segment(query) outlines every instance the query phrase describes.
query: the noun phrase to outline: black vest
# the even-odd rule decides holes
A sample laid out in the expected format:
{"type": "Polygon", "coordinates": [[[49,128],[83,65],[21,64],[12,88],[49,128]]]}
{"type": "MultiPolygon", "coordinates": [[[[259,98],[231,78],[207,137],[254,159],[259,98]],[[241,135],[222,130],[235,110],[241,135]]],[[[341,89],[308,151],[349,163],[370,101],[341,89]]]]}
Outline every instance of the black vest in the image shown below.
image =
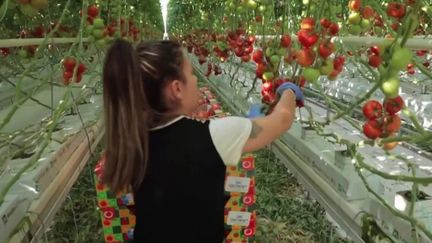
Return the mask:
{"type": "Polygon", "coordinates": [[[136,207],[137,220],[134,235],[134,242],[151,243],[221,243],[224,239],[224,207],[228,198],[224,193],[224,182],[226,168],[212,141],[209,130],[209,121],[202,122],[184,118],[166,127],[150,132],[149,159],[146,176],[140,188],[134,192],[136,207]]]}

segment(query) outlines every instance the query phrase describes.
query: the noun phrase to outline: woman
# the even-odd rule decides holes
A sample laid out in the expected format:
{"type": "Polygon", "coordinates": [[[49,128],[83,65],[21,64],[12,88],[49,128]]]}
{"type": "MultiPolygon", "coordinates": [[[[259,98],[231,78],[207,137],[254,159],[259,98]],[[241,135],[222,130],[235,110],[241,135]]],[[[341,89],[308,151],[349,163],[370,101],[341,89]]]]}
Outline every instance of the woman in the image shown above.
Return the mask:
{"type": "Polygon", "coordinates": [[[301,90],[292,83],[286,83],[277,90],[280,99],[270,115],[252,120],[240,117],[229,117],[202,122],[187,117],[198,108],[199,91],[191,63],[183,53],[181,46],[177,43],[169,41],[147,42],[141,43],[134,49],[128,42],[116,40],[107,53],[103,72],[104,94],[104,105],[106,124],[106,161],[103,181],[114,191],[119,191],[131,185],[134,193],[137,219],[134,236],[134,242],[188,242],[221,243],[224,238],[224,207],[226,200],[224,193],[224,180],[226,165],[234,165],[239,161],[241,154],[258,150],[269,144],[289,129],[293,121],[296,102],[302,100],[301,90]]]}

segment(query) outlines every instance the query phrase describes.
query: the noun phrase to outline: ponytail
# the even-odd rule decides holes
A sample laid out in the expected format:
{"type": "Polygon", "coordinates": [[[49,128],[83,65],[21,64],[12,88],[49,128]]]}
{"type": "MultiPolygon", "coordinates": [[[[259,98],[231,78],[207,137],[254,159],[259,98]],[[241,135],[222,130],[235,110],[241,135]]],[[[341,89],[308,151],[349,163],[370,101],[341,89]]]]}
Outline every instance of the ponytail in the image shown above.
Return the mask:
{"type": "Polygon", "coordinates": [[[146,171],[148,156],[148,126],[150,119],[150,109],[147,101],[146,94],[139,63],[138,55],[130,43],[122,40],[116,40],[109,49],[107,53],[103,69],[103,88],[104,110],[106,133],[106,159],[102,181],[109,186],[113,192],[118,192],[131,185],[135,189],[142,183],[146,171]]]}

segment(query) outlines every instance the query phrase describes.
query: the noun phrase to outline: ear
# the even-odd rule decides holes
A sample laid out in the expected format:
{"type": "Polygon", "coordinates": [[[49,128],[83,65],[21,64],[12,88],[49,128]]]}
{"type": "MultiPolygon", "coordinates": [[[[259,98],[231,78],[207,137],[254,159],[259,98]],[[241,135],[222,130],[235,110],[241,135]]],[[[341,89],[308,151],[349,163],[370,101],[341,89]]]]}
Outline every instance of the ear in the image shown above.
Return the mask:
{"type": "Polygon", "coordinates": [[[175,100],[182,99],[183,97],[183,93],[184,89],[183,84],[181,81],[177,80],[173,80],[167,87],[167,94],[169,98],[175,100]]]}

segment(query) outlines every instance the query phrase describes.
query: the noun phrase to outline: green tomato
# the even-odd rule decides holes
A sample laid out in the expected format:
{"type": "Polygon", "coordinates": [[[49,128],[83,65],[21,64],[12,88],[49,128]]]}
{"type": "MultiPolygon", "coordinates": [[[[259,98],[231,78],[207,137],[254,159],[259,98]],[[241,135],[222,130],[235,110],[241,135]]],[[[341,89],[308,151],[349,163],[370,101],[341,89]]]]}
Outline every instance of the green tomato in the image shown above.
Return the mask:
{"type": "Polygon", "coordinates": [[[371,25],[371,24],[370,20],[366,19],[362,19],[361,24],[362,29],[364,30],[368,29],[371,25]]]}
{"type": "Polygon", "coordinates": [[[44,9],[45,8],[49,5],[48,0],[31,0],[30,4],[31,4],[32,7],[38,10],[44,9]]]}
{"type": "Polygon", "coordinates": [[[29,4],[21,4],[20,7],[20,11],[25,15],[29,17],[33,17],[37,15],[38,15],[38,10],[37,10],[34,8],[29,4]]]}
{"type": "Polygon", "coordinates": [[[402,70],[406,68],[409,63],[411,62],[412,56],[412,52],[406,48],[400,48],[396,50],[395,50],[392,57],[390,61],[390,65],[392,69],[398,70],[402,70]]]}
{"type": "Polygon", "coordinates": [[[243,6],[238,6],[236,12],[239,13],[244,13],[245,11],[245,10],[243,6]]]}
{"type": "Polygon", "coordinates": [[[266,10],[266,6],[265,5],[261,5],[258,7],[258,11],[261,13],[264,13],[266,10]]]}
{"type": "Polygon", "coordinates": [[[360,24],[361,20],[361,17],[359,12],[353,12],[349,15],[348,20],[348,22],[351,24],[358,25],[356,24],[360,24]]]}
{"type": "Polygon", "coordinates": [[[381,84],[381,89],[384,94],[387,98],[395,98],[399,95],[400,81],[400,80],[394,77],[393,77],[386,80],[381,84]]]}
{"type": "Polygon", "coordinates": [[[248,0],[247,3],[247,7],[252,10],[256,9],[258,6],[258,4],[253,0],[248,0]]]}
{"type": "Polygon", "coordinates": [[[274,66],[277,66],[278,65],[280,61],[280,57],[277,55],[272,55],[270,59],[270,63],[274,66]]]}
{"type": "Polygon", "coordinates": [[[311,4],[310,7],[310,12],[315,12],[316,8],[316,5],[315,4],[311,4]]]}
{"type": "Polygon", "coordinates": [[[88,25],[87,27],[86,25],[85,32],[86,33],[90,35],[92,34],[94,29],[93,25],[88,25]]]}
{"type": "Polygon", "coordinates": [[[274,48],[270,47],[266,48],[266,49],[265,53],[267,57],[271,57],[275,52],[274,48]]]}
{"type": "Polygon", "coordinates": [[[104,35],[103,37],[104,31],[100,29],[94,29],[93,31],[93,35],[95,38],[96,39],[100,39],[104,37],[104,35]]]}
{"type": "Polygon", "coordinates": [[[307,81],[308,81],[312,83],[316,83],[318,80],[320,76],[320,71],[314,68],[305,68],[303,71],[303,75],[307,81]]]}
{"type": "Polygon", "coordinates": [[[100,39],[95,42],[96,47],[101,48],[102,48],[106,47],[106,43],[107,43],[105,39],[100,39]]]}
{"type": "Polygon", "coordinates": [[[105,27],[104,22],[104,20],[100,18],[95,18],[93,22],[93,25],[95,29],[103,29],[105,27]]]}
{"type": "Polygon", "coordinates": [[[349,28],[348,32],[353,35],[359,35],[362,31],[361,26],[359,25],[351,25],[349,28]]]}
{"type": "Polygon", "coordinates": [[[328,75],[332,73],[334,69],[334,68],[333,64],[331,60],[326,60],[326,62],[321,66],[319,70],[322,75],[328,75]]]}
{"type": "Polygon", "coordinates": [[[263,75],[263,79],[266,81],[270,81],[274,79],[274,73],[272,72],[265,72],[263,75]]]}
{"type": "Polygon", "coordinates": [[[285,56],[287,53],[287,49],[283,48],[280,48],[276,51],[277,55],[281,56],[285,56]]]}

